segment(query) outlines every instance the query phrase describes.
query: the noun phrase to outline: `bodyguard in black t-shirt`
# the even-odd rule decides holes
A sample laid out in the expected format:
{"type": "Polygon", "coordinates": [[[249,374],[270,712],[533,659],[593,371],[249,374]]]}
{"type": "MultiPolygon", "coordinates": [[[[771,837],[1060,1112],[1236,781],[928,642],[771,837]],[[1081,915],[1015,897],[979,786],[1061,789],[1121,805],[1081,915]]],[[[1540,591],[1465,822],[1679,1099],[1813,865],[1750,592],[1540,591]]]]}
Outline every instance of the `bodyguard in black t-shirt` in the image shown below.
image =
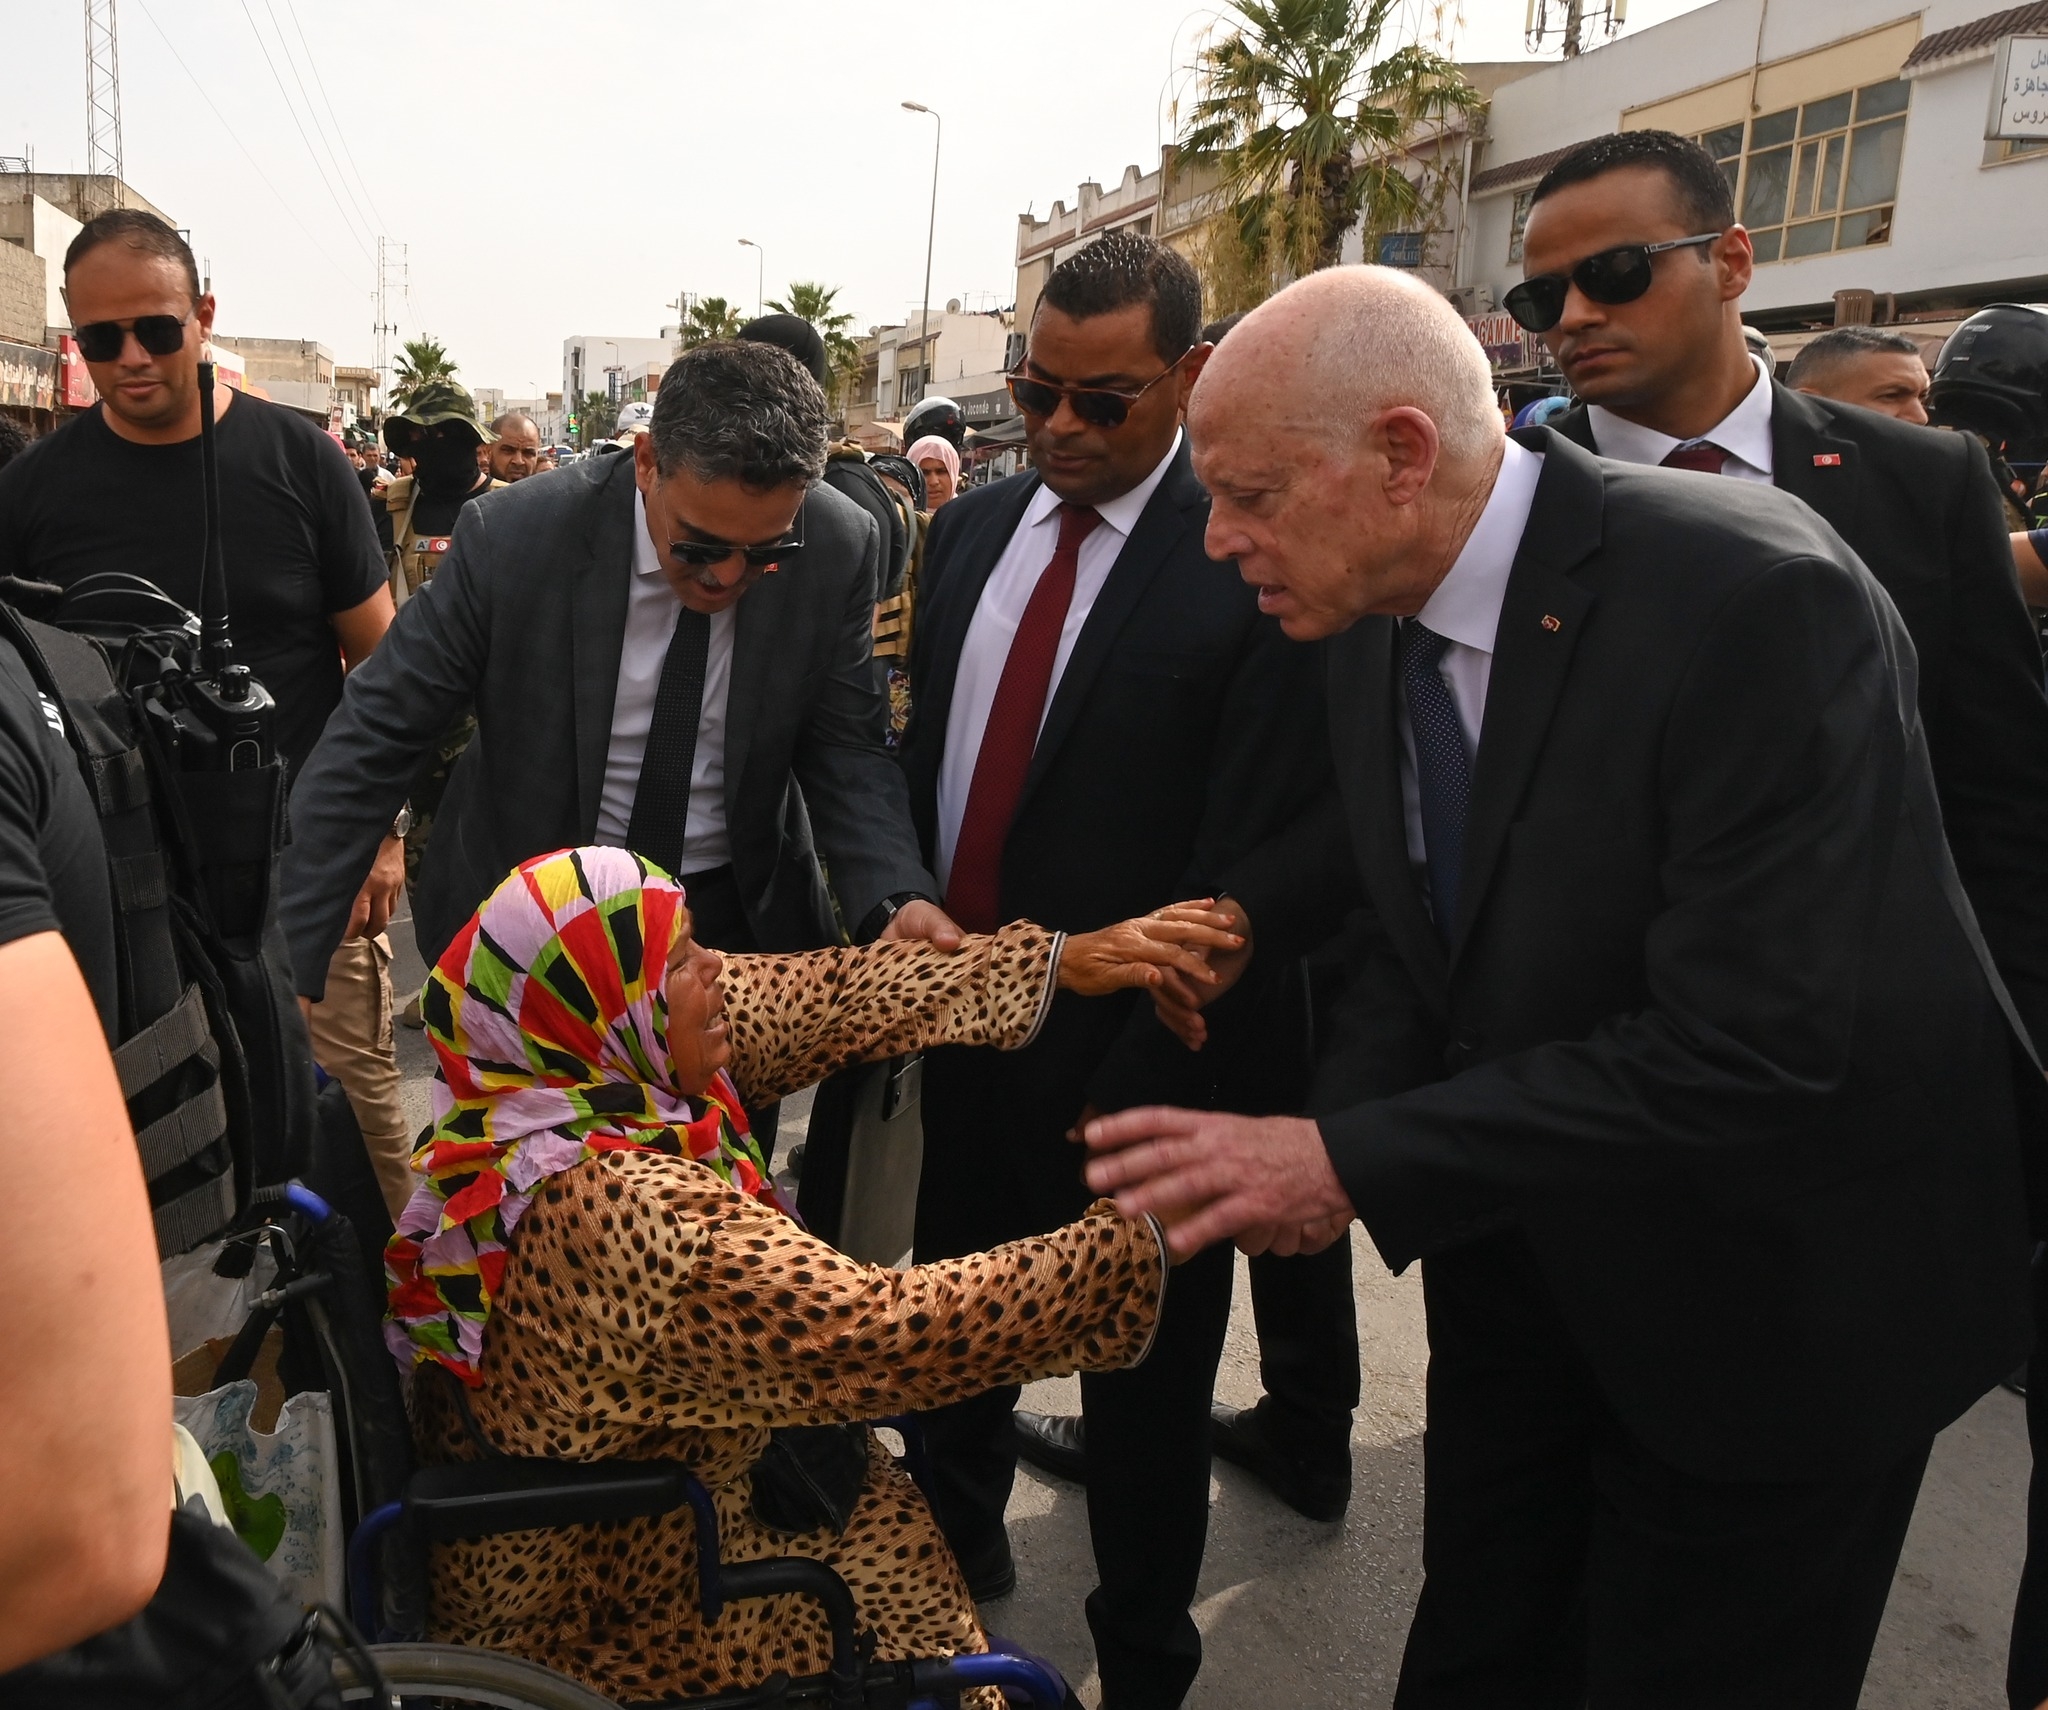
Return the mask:
{"type": "MultiPolygon", "coordinates": [[[[204,526],[200,465],[198,365],[216,311],[186,244],[166,222],[138,209],[103,212],[80,230],[65,255],[65,292],[80,348],[102,401],[0,469],[0,575],[70,586],[91,573],[119,570],[145,577],[191,610],[199,609],[204,526]]],[[[391,622],[393,607],[373,524],[354,471],[338,445],[322,429],[267,400],[216,387],[224,555],[234,651],[276,698],[276,744],[294,774],[339,701],[344,671],[368,657],[391,622]]],[[[403,841],[387,837],[357,904],[352,936],[337,951],[312,1026],[317,1059],[346,1086],[391,1202],[401,1205],[409,1187],[405,1160],[410,1148],[390,1038],[389,946],[381,938],[403,880],[403,841]]]]}

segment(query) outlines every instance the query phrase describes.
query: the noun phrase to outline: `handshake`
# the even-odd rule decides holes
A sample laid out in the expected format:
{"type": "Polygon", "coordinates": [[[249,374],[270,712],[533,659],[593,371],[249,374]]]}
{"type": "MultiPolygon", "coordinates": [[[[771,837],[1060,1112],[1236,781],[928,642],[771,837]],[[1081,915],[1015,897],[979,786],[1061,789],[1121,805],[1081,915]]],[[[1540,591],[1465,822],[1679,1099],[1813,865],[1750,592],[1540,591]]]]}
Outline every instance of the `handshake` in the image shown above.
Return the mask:
{"type": "MultiPolygon", "coordinates": [[[[1093,1153],[1084,1173],[1092,1190],[1112,1197],[1123,1216],[1160,1218],[1176,1263],[1221,1240],[1232,1240],[1248,1254],[1317,1252],[1341,1238],[1356,1213],[1329,1159],[1316,1123],[1302,1118],[1257,1118],[1154,1106],[1135,1108],[1104,1117],[1085,1114],[1077,1135],[1093,1153]]],[[[1208,1041],[1202,1008],[1236,983],[1253,953],[1251,923],[1233,898],[1207,904],[1239,944],[1205,948],[1208,977],[1198,981],[1176,966],[1162,969],[1151,993],[1159,1019],[1192,1051],[1208,1041]]]]}

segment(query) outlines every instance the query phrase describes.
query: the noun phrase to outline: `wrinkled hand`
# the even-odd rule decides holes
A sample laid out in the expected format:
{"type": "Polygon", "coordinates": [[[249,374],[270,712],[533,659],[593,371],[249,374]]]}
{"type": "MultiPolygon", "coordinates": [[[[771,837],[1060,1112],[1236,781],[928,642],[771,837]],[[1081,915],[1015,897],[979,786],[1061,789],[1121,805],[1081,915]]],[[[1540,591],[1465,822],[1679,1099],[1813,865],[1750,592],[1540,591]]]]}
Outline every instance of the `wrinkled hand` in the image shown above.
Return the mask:
{"type": "Polygon", "coordinates": [[[1244,973],[1254,951],[1251,923],[1241,904],[1234,898],[1222,898],[1210,905],[1227,920],[1229,930],[1239,936],[1241,943],[1235,950],[1211,953],[1207,960],[1215,979],[1199,983],[1182,978],[1171,972],[1153,988],[1153,1002],[1159,1021],[1191,1051],[1199,1051],[1206,1042],[1208,1029],[1200,1010],[1230,989],[1244,973]]]}
{"type": "Polygon", "coordinates": [[[403,839],[387,836],[381,843],[371,870],[352,908],[346,939],[373,938],[384,931],[395,911],[405,878],[403,839]]]}
{"type": "Polygon", "coordinates": [[[1255,1118],[1154,1106],[1128,1110],[1087,1123],[1083,1136],[1094,1155],[1085,1170],[1092,1191],[1111,1195],[1124,1216],[1157,1215],[1166,1226],[1173,1253],[1181,1259],[1221,1239],[1234,1239],[1249,1252],[1297,1253],[1320,1250],[1339,1237],[1356,1214],[1332,1166],[1315,1123],[1301,1118],[1255,1118]]]}
{"type": "Polygon", "coordinates": [[[962,930],[936,903],[920,899],[907,903],[897,911],[879,935],[877,941],[920,940],[930,942],[936,949],[950,953],[958,950],[965,936],[962,930]]]}
{"type": "Polygon", "coordinates": [[[1168,976],[1203,987],[1216,980],[1207,962],[1207,954],[1236,951],[1241,941],[1211,902],[1203,900],[1172,905],[1094,932],[1068,935],[1062,948],[1058,972],[1058,986],[1083,996],[1097,996],[1128,987],[1157,989],[1168,976]]]}

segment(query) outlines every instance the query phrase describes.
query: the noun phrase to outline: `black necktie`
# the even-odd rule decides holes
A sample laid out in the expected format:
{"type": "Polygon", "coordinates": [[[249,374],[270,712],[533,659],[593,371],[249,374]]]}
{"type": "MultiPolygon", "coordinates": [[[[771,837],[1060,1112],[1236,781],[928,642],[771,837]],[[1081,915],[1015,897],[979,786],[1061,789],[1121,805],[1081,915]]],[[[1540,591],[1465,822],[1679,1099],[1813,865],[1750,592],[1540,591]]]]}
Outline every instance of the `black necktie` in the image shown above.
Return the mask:
{"type": "Polygon", "coordinates": [[[635,853],[676,877],[682,857],[692,774],[707,666],[710,618],[684,606],[679,612],[658,685],[628,830],[627,846],[635,853]]]}
{"type": "Polygon", "coordinates": [[[1454,699],[1438,667],[1449,640],[1411,618],[1401,623],[1401,669],[1413,741],[1432,915],[1440,936],[1448,943],[1455,923],[1470,786],[1470,756],[1454,699]]]}

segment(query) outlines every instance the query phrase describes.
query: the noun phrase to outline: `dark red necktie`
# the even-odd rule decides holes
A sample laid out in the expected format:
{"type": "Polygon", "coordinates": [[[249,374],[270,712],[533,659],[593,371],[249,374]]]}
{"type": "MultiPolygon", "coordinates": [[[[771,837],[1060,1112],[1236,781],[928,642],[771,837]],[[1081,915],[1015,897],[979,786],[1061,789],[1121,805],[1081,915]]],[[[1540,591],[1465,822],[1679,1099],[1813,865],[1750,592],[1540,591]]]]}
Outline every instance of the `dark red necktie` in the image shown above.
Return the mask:
{"type": "Polygon", "coordinates": [[[1000,898],[1001,861],[1007,833],[1024,788],[1051,687],[1061,635],[1076,584],[1079,547],[1102,519],[1092,508],[1062,504],[1057,546],[1032,592],[1017,627],[982,734],[948,878],[946,911],[969,932],[992,932],[1004,923],[1000,898]]]}
{"type": "Polygon", "coordinates": [[[1662,461],[1661,466],[1718,475],[1723,473],[1728,454],[1716,446],[1704,440],[1676,446],[1662,461]]]}

